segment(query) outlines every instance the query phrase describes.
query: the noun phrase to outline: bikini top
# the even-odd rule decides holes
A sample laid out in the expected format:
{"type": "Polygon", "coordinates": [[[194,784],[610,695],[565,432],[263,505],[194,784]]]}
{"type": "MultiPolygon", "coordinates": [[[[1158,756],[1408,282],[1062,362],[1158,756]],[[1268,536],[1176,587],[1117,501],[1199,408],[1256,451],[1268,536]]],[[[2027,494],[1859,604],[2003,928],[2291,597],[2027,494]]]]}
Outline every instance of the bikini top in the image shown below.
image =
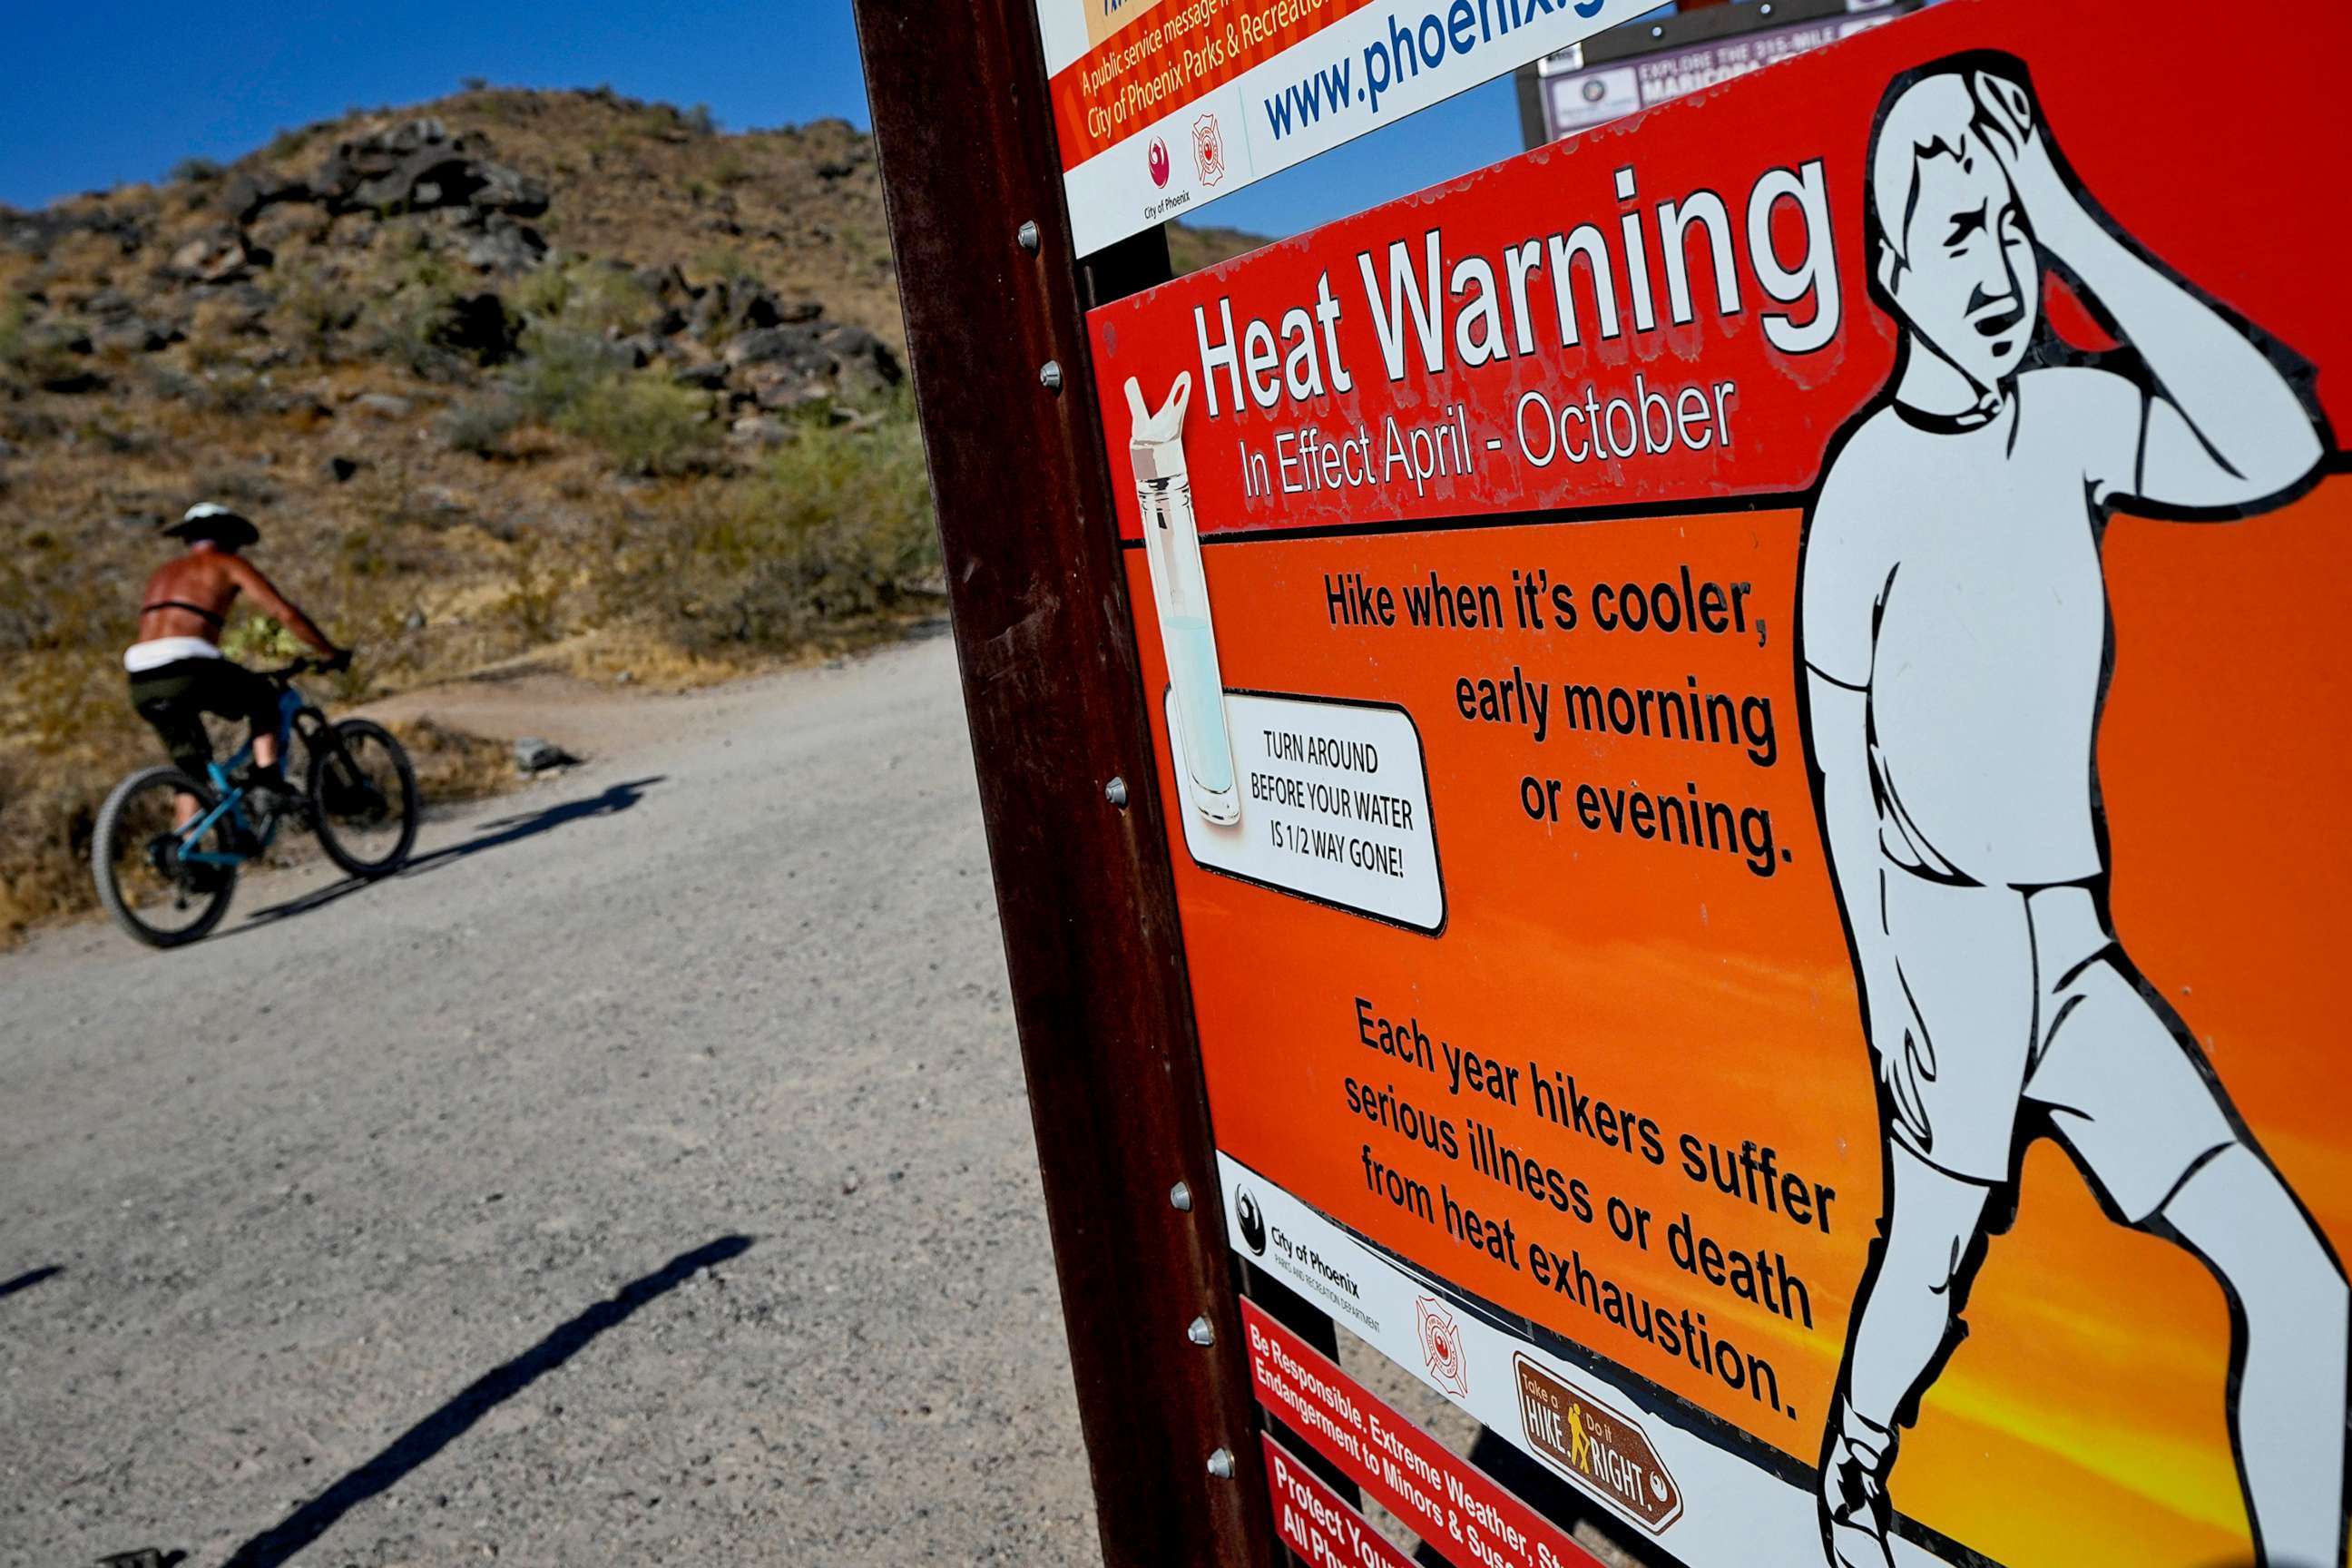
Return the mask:
{"type": "Polygon", "coordinates": [[[149,602],[142,606],[142,614],[155,610],[176,609],[193,613],[216,627],[225,626],[225,616],[200,605],[176,599],[149,602]]]}

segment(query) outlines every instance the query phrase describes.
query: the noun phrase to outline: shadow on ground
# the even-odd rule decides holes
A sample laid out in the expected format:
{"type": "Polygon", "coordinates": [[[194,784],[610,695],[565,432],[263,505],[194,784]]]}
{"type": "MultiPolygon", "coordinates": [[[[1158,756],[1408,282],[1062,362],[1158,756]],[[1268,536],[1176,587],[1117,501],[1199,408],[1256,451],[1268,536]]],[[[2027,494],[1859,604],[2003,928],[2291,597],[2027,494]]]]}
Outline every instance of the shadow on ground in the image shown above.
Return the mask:
{"type": "Polygon", "coordinates": [[[0,1281],[0,1298],[5,1298],[38,1285],[65,1272],[62,1266],[44,1266],[26,1272],[7,1280],[0,1281]]]}
{"type": "MultiPolygon", "coordinates": [[[[499,818],[482,825],[476,837],[414,858],[387,880],[419,876],[488,850],[499,848],[584,819],[617,815],[638,804],[646,789],[665,782],[667,775],[654,775],[611,784],[600,794],[557,804],[537,811],[499,818]]],[[[373,885],[371,879],[348,878],[259,910],[224,935],[231,935],[311,912],[373,885]]]]}
{"type": "Polygon", "coordinates": [[[699,1270],[737,1258],[753,1244],[749,1237],[729,1234],[679,1256],[564,1323],[520,1355],[483,1375],[392,1441],[386,1447],[299,1506],[278,1523],[236,1548],[225,1568],[277,1568],[319,1540],[354,1507],[385,1491],[440,1453],[496,1406],[572,1358],[600,1335],[624,1322],[643,1307],[687,1281],[699,1270]]]}

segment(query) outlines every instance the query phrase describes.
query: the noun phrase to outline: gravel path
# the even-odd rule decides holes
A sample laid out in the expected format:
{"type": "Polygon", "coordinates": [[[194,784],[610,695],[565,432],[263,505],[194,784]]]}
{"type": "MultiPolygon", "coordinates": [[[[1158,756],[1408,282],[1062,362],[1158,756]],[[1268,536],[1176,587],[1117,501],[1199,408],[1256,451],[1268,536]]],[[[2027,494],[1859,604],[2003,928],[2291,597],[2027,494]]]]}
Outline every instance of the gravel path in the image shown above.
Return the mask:
{"type": "Polygon", "coordinates": [[[584,767],[428,823],[409,874],[352,892],[321,866],[251,881],[216,938],[177,954],[142,952],[100,923],[49,933],[0,963],[0,1563],[58,1568],[149,1545],[215,1564],[1096,1563],[1098,1559],[950,647],[934,638],[846,665],[636,704],[637,722],[584,767]]]}

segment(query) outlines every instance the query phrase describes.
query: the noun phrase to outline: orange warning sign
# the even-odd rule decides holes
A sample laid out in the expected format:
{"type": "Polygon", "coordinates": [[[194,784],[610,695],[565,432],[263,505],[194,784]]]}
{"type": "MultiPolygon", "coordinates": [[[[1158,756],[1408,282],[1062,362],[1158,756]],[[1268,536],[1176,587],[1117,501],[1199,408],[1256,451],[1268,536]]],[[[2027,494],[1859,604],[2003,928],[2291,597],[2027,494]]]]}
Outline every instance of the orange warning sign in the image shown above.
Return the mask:
{"type": "MultiPolygon", "coordinates": [[[[2352,332],[2334,277],[2352,235],[2332,190],[2347,172],[2329,60],[2352,30],[2339,8],[2295,3],[2273,18],[2312,47],[2210,31],[2203,8],[1955,0],[1824,50],[1095,312],[1097,374],[1137,485],[1121,515],[1191,973],[1218,1146],[1271,1184],[1605,1371],[1633,1427],[1685,1426],[1780,1490],[1742,1534],[1727,1471],[1678,1459],[1665,1543],[1685,1559],[1885,1562],[1905,1539],[1939,1561],[2035,1565],[2341,1562],[2351,1148],[2332,995],[2352,862],[2339,779],[2352,757],[2352,656],[2327,585],[2352,578],[2352,484],[2339,443],[2352,332]],[[2187,116],[2213,83],[2259,80],[2263,92],[2187,116]]],[[[1426,1340],[1414,1373],[1450,1390],[1426,1340]]]]}

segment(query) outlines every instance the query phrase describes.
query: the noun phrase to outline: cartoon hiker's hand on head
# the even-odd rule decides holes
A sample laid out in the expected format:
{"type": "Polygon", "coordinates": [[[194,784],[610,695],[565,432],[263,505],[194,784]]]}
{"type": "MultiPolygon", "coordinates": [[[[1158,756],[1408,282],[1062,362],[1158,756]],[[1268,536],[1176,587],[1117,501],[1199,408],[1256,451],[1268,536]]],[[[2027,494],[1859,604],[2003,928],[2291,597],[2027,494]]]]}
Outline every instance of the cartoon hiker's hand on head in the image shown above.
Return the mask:
{"type": "Polygon", "coordinates": [[[2007,177],[2029,226],[2061,252],[2071,226],[2084,218],[2081,202],[2059,174],[2032,89],[2025,81],[1986,69],[1971,73],[1969,86],[1976,109],[1973,127],[2007,177]]]}

